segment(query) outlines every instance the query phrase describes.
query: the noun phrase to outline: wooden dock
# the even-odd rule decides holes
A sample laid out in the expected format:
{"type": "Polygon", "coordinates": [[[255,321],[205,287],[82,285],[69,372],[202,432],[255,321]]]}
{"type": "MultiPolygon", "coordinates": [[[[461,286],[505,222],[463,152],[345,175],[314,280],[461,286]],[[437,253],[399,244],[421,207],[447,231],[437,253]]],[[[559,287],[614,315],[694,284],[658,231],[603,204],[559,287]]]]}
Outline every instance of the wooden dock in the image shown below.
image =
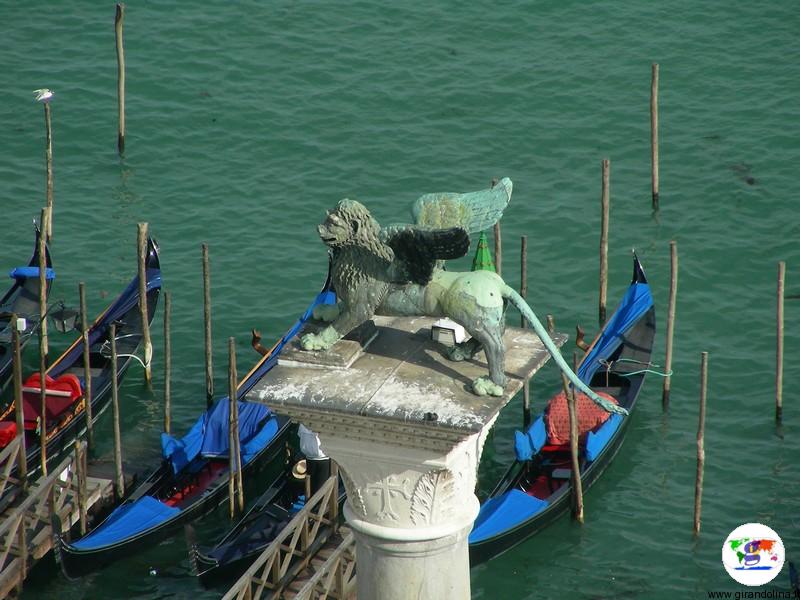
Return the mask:
{"type": "MultiPolygon", "coordinates": [[[[67,535],[73,526],[82,522],[81,527],[86,528],[86,513],[114,502],[113,482],[109,479],[89,475],[83,476],[86,470],[76,468],[76,456],[74,452],[66,458],[46,477],[35,482],[26,493],[20,493],[13,503],[0,516],[0,599],[21,593],[25,578],[35,563],[53,549],[54,526],[62,528],[59,533],[67,535]]],[[[20,483],[8,476],[9,466],[0,485],[3,490],[9,483],[16,486],[20,483]]],[[[81,455],[85,468],[85,443],[81,443],[81,455]]],[[[12,454],[16,451],[11,448],[8,453],[12,454]]]]}
{"type": "Polygon", "coordinates": [[[302,600],[330,598],[340,600],[355,598],[355,543],[353,533],[339,524],[338,477],[334,468],[334,473],[320,488],[294,517],[280,534],[230,589],[224,596],[224,600],[287,599],[302,600]]]}
{"type": "Polygon", "coordinates": [[[288,600],[318,600],[329,598],[355,600],[356,596],[355,587],[355,539],[351,530],[345,526],[342,526],[317,553],[311,560],[307,568],[298,574],[294,581],[288,585],[282,597],[288,600]]]}

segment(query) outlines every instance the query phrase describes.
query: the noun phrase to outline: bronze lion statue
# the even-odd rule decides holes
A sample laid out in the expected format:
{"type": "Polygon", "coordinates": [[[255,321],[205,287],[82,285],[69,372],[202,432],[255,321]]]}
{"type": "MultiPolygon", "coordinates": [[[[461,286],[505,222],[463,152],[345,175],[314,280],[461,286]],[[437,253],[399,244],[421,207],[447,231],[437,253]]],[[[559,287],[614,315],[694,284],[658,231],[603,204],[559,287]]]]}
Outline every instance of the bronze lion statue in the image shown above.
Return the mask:
{"type": "Polygon", "coordinates": [[[555,361],[574,385],[607,411],[622,412],[622,408],[598,396],[577,378],[528,304],[495,273],[490,271],[452,272],[442,269],[442,261],[463,256],[469,251],[471,233],[491,227],[501,216],[510,199],[513,184],[506,178],[489,190],[467,194],[429,194],[418,199],[413,208],[416,225],[405,225],[382,228],[361,203],[346,199],[339,202],[318,227],[319,237],[332,251],[332,283],[338,299],[337,314],[322,315],[331,323],[317,334],[309,333],[302,336],[300,345],[306,350],[327,350],[353,329],[375,315],[448,317],[464,327],[473,338],[450,349],[450,358],[456,360],[470,358],[481,349],[485,351],[490,375],[473,380],[473,391],[480,395],[502,395],[505,384],[503,335],[507,303],[517,307],[543,342],[555,361]]]}

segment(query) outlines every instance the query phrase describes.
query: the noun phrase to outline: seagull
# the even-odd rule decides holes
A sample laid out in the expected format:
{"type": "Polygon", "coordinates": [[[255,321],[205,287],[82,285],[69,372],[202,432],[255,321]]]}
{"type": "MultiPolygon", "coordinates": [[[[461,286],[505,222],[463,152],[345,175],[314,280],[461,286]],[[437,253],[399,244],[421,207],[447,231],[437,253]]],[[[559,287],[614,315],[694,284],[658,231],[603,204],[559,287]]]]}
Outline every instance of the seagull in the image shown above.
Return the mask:
{"type": "Polygon", "coordinates": [[[45,88],[41,88],[43,89],[39,89],[32,91],[35,95],[35,100],[41,102],[47,102],[54,96],[54,92],[52,90],[45,88]]]}

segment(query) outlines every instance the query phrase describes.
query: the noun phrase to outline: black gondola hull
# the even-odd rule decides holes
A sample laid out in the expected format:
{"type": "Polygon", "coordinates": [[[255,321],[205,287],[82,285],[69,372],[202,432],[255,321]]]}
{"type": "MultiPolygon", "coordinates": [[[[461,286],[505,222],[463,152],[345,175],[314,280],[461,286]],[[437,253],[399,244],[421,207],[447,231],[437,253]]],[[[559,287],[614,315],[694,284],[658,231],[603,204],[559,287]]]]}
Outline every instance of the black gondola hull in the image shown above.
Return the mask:
{"type": "MultiPolygon", "coordinates": [[[[295,515],[286,508],[300,497],[302,482],[293,482],[288,474],[284,471],[272,484],[262,497],[240,521],[213,547],[201,547],[193,546],[190,552],[190,559],[202,585],[208,588],[240,576],[284,529],[295,515]]],[[[338,493],[339,515],[347,495],[340,479],[338,493]]]]}
{"type": "MultiPolygon", "coordinates": [[[[478,543],[469,543],[470,566],[474,567],[506,552],[534,535],[549,525],[570,510],[571,496],[569,486],[564,486],[561,491],[560,496],[543,511],[514,528],[494,537],[478,543]]],[[[622,447],[630,418],[626,418],[621,424],[615,436],[610,440],[605,452],[582,475],[581,480],[584,493],[593,485],[611,463],[622,447]]]]}
{"type": "MultiPolygon", "coordinates": [[[[511,527],[479,541],[469,541],[470,566],[480,564],[505,552],[526,540],[568,511],[571,506],[571,484],[565,484],[548,497],[546,507],[511,527]]],[[[649,365],[655,331],[655,309],[651,301],[649,307],[641,313],[634,325],[623,335],[623,343],[609,358],[610,364],[619,361],[625,364],[649,365]]],[[[646,369],[637,365],[628,374],[624,368],[619,374],[597,371],[588,383],[589,387],[598,392],[607,392],[616,397],[620,405],[632,413],[646,375],[646,369]]],[[[581,481],[584,492],[599,478],[621,449],[632,415],[623,418],[596,458],[581,468],[581,481]]],[[[526,480],[522,463],[515,462],[491,494],[492,499],[515,489],[527,489],[522,485],[526,480]]],[[[647,280],[638,260],[634,257],[634,272],[632,284],[646,284],[647,280]]]]}
{"type": "MultiPolygon", "coordinates": [[[[138,298],[137,275],[122,293],[99,317],[89,330],[90,340],[90,353],[102,355],[102,349],[109,334],[111,317],[118,321],[117,337],[124,340],[121,344],[128,354],[117,361],[117,381],[121,382],[132,361],[131,356],[138,348],[142,334],[142,325],[139,316],[138,300],[132,305],[133,300],[138,298]]],[[[47,470],[58,465],[65,455],[73,450],[74,441],[83,435],[87,427],[87,418],[85,408],[79,408],[72,412],[68,421],[63,418],[58,423],[50,423],[47,427],[59,430],[47,438],[47,470]]],[[[112,373],[110,360],[104,360],[102,370],[92,376],[92,393],[91,397],[92,423],[96,422],[111,402],[112,373]]],[[[152,322],[160,294],[160,264],[157,244],[152,240],[148,240],[147,270],[148,274],[148,322],[152,322]]],[[[47,375],[56,377],[69,372],[77,371],[83,376],[83,344],[80,336],[47,370],[47,375]]],[[[41,450],[38,434],[26,431],[26,461],[28,482],[34,481],[41,473],[41,450]]],[[[15,486],[9,486],[0,500],[0,510],[8,505],[14,498],[18,490],[15,486]]],[[[4,420],[15,421],[13,402],[4,412],[4,420]]],[[[17,468],[13,467],[11,476],[16,476],[17,468]]]]}
{"type": "MultiPolygon", "coordinates": [[[[69,577],[79,577],[90,573],[117,560],[150,547],[175,533],[180,527],[210,512],[225,501],[228,488],[228,479],[227,475],[172,519],[167,520],[152,528],[108,546],[96,549],[82,550],[72,546],[62,538],[58,539],[58,559],[65,574],[69,577]]],[[[282,450],[291,424],[289,420],[283,417],[276,417],[279,421],[279,429],[267,445],[249,462],[242,469],[243,478],[249,476],[270,464],[273,460],[284,457],[282,450]]],[[[171,477],[171,465],[164,463],[132,494],[128,502],[150,494],[164,485],[165,480],[171,477]]]]}
{"type": "MultiPolygon", "coordinates": [[[[138,290],[135,285],[138,280],[138,275],[116,301],[102,313],[90,330],[90,352],[99,353],[109,333],[109,311],[116,306],[121,307],[114,311],[117,324],[117,336],[127,341],[125,356],[117,360],[117,382],[121,383],[133,360],[130,355],[134,354],[141,342],[142,330],[138,302],[126,310],[122,311],[132,297],[138,298],[138,290]],[[135,344],[130,341],[136,336],[137,340],[135,344]]],[[[74,441],[85,433],[87,424],[85,409],[80,409],[69,421],[49,425],[49,427],[58,427],[59,431],[47,439],[47,469],[57,466],[67,453],[72,452],[74,441]]],[[[148,273],[147,310],[148,322],[152,322],[156,312],[161,289],[160,281],[161,271],[157,244],[152,240],[148,240],[147,269],[148,273]]],[[[111,402],[111,365],[109,359],[100,373],[92,376],[92,423],[96,423],[111,402]]],[[[79,337],[47,370],[47,375],[56,377],[75,369],[80,370],[82,377],[83,361],[83,342],[79,337]]],[[[41,475],[41,447],[38,442],[38,436],[27,433],[26,438],[26,460],[29,483],[41,475]]],[[[0,501],[0,508],[8,504],[15,492],[15,488],[8,488],[7,493],[0,501]]],[[[5,419],[14,420],[13,406],[12,411],[5,419]]],[[[16,476],[16,466],[12,471],[12,476],[16,476]]]]}

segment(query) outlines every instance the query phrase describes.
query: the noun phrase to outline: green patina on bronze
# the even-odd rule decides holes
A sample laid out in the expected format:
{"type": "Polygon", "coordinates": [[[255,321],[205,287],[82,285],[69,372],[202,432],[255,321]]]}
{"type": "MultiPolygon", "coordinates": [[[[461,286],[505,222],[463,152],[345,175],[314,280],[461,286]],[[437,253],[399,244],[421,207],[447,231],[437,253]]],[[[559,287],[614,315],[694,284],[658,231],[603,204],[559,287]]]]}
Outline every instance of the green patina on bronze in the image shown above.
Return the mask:
{"type": "Polygon", "coordinates": [[[399,225],[382,229],[363,204],[343,199],[318,227],[320,238],[332,251],[332,283],[339,301],[337,314],[324,315],[334,319],[319,333],[302,335],[301,344],[305,350],[326,350],[356,327],[375,315],[448,317],[463,326],[473,338],[451,349],[449,355],[452,360],[467,360],[480,350],[484,350],[490,375],[473,380],[473,391],[480,395],[501,395],[506,382],[503,336],[506,305],[510,303],[516,306],[540,338],[553,359],[574,385],[607,411],[627,414],[624,409],[599,397],[577,378],[532,310],[522,298],[493,271],[449,272],[441,268],[442,260],[465,255],[469,249],[469,233],[476,233],[492,226],[501,216],[510,199],[512,183],[506,178],[492,189],[466,194],[429,194],[419,199],[412,210],[417,220],[416,225],[399,225]]]}
{"type": "Polygon", "coordinates": [[[455,223],[467,223],[471,218],[471,212],[468,206],[459,202],[457,198],[452,195],[445,194],[437,201],[430,201],[419,204],[418,212],[414,210],[415,222],[431,228],[445,228],[451,226],[455,223]]]}

